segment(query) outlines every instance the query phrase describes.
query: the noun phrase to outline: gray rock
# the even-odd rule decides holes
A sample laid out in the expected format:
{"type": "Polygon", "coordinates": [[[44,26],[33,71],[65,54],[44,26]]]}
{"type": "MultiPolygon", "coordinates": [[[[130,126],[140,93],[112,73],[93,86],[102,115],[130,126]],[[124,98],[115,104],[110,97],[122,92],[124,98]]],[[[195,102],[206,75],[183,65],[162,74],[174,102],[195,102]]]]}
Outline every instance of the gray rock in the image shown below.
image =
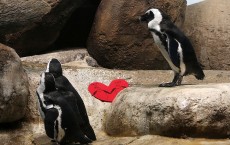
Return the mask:
{"type": "Polygon", "coordinates": [[[105,130],[109,135],[118,136],[129,136],[150,134],[170,136],[178,137],[182,136],[205,137],[228,137],[230,134],[229,129],[230,131],[230,84],[208,84],[204,85],[188,85],[172,88],[163,88],[153,87],[149,88],[139,87],[131,87],[121,92],[115,100],[110,109],[108,109],[108,113],[106,117],[105,130]]]}
{"type": "Polygon", "coordinates": [[[187,7],[186,13],[185,26],[184,24],[186,34],[190,39],[196,50],[197,55],[201,62],[205,67],[205,69],[230,70],[230,58],[229,60],[230,52],[230,26],[229,21],[230,23],[230,8],[229,10],[230,0],[207,0],[200,3],[194,4],[187,7]]]}
{"type": "Polygon", "coordinates": [[[0,115],[0,123],[3,123],[16,121],[24,117],[26,110],[27,102],[29,95],[29,91],[28,78],[22,66],[21,61],[19,57],[13,49],[1,44],[0,45],[0,55],[1,53],[0,60],[0,115]]]}

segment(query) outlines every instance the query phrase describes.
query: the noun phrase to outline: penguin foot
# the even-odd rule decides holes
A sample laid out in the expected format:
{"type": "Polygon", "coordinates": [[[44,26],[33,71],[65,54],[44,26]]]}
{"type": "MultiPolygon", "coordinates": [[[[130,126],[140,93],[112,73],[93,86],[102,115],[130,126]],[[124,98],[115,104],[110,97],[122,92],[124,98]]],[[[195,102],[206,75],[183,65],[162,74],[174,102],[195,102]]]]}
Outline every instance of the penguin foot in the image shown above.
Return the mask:
{"type": "Polygon", "coordinates": [[[160,87],[172,87],[177,86],[177,84],[173,82],[169,82],[171,83],[163,83],[158,86],[160,87]]]}

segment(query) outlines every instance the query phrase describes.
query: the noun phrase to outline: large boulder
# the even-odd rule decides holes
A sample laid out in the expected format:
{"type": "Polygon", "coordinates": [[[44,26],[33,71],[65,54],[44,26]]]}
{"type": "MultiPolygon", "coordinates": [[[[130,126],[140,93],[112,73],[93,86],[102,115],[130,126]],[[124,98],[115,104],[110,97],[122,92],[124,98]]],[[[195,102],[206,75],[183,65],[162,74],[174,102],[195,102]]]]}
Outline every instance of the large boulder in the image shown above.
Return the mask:
{"type": "Polygon", "coordinates": [[[24,117],[26,111],[28,96],[29,98],[29,88],[28,79],[27,75],[22,66],[21,61],[19,57],[13,49],[1,44],[0,45],[0,55],[1,53],[0,60],[0,115],[0,123],[3,123],[16,121],[24,117]]]}
{"type": "Polygon", "coordinates": [[[1,5],[0,17],[5,19],[0,25],[0,32],[5,32],[1,34],[0,41],[5,44],[14,48],[19,55],[22,56],[34,54],[49,49],[59,36],[60,32],[68,19],[75,10],[83,4],[84,0],[27,0],[29,1],[21,0],[15,0],[11,1],[4,1],[4,5],[1,5]]]}
{"type": "Polygon", "coordinates": [[[181,27],[184,21],[184,18],[186,6],[186,0],[150,0],[146,1],[134,0],[117,0],[119,1],[111,0],[102,0],[95,17],[95,20],[88,40],[87,47],[89,52],[97,61],[100,65],[108,68],[131,69],[164,69],[169,68],[166,61],[163,58],[158,49],[154,44],[153,38],[147,28],[147,24],[141,24],[139,21],[139,16],[145,13],[146,10],[150,7],[160,8],[166,12],[179,27],[181,27]]]}
{"type": "Polygon", "coordinates": [[[230,136],[230,123],[230,84],[208,84],[204,85],[189,85],[172,88],[164,88],[152,87],[148,88],[140,87],[132,87],[125,90],[120,93],[115,100],[108,111],[105,128],[106,132],[110,135],[119,136],[129,136],[153,134],[177,137],[185,136],[200,137],[223,137],[225,138],[230,136]]]}
{"type": "Polygon", "coordinates": [[[1,17],[0,26],[0,35],[4,36],[3,35],[18,31],[20,31],[24,29],[32,26],[36,23],[40,21],[41,21],[42,17],[48,13],[51,9],[50,5],[47,2],[39,0],[3,0],[5,1],[1,1],[0,8],[0,19],[1,17]]]}
{"type": "Polygon", "coordinates": [[[202,64],[204,65],[206,69],[230,70],[230,58],[229,60],[230,52],[230,13],[230,8],[229,10],[230,0],[206,0],[206,1],[188,6],[186,13],[185,28],[185,32],[186,32],[197,51],[196,51],[202,64]]]}
{"type": "Polygon", "coordinates": [[[45,54],[30,56],[25,57],[21,57],[23,64],[29,64],[33,62],[33,63],[40,64],[46,64],[53,58],[54,58],[58,59],[61,63],[66,65],[70,65],[74,63],[76,65],[74,66],[83,67],[87,67],[91,66],[96,67],[98,66],[97,62],[91,57],[89,55],[86,49],[70,49],[72,50],[58,51],[54,52],[45,54]]]}

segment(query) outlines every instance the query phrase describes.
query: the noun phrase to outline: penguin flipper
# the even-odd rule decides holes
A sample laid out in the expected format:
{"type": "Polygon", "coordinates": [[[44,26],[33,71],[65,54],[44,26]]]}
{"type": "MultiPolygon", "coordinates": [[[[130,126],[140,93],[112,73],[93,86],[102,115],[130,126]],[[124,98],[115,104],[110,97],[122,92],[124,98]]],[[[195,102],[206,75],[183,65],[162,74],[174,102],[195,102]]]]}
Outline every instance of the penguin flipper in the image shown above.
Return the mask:
{"type": "Polygon", "coordinates": [[[54,132],[55,126],[55,121],[57,118],[59,114],[57,110],[58,109],[52,108],[50,109],[48,109],[45,115],[44,123],[45,127],[45,129],[47,136],[53,139],[54,139],[54,134],[55,130],[54,132]]]}
{"type": "Polygon", "coordinates": [[[203,71],[199,66],[198,69],[196,69],[195,75],[196,79],[201,80],[203,80],[205,77],[205,75],[203,71]]]}

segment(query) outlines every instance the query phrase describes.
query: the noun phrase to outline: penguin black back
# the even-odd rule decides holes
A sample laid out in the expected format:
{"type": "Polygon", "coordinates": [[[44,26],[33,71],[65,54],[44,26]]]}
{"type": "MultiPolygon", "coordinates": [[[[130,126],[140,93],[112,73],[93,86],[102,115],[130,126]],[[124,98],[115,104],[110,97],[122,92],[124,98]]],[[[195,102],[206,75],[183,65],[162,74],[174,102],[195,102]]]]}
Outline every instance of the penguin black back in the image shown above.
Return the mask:
{"type": "Polygon", "coordinates": [[[49,94],[48,94],[44,96],[46,101],[47,101],[47,105],[53,104],[52,105],[54,106],[52,108],[48,109],[45,119],[45,128],[48,136],[52,137],[53,136],[55,140],[56,140],[61,144],[77,142],[79,142],[83,144],[91,143],[92,141],[86,137],[85,136],[80,127],[78,123],[78,120],[79,116],[77,116],[71,106],[62,95],[57,92],[49,94]],[[53,129],[55,130],[53,134],[53,129]]]}
{"type": "Polygon", "coordinates": [[[52,73],[55,78],[60,77],[58,76],[62,76],[63,71],[62,70],[61,63],[56,59],[51,59],[47,66],[47,68],[46,72],[52,73]]]}
{"type": "Polygon", "coordinates": [[[53,75],[50,73],[46,72],[42,74],[41,82],[40,83],[46,88],[42,89],[45,90],[43,94],[43,101],[42,101],[45,111],[44,123],[47,136],[51,137],[52,138],[56,141],[60,143],[72,142],[76,142],[77,141],[81,143],[91,143],[92,141],[86,137],[85,136],[81,129],[79,124],[81,123],[80,120],[81,117],[78,109],[76,105],[74,106],[68,102],[69,98],[75,98],[73,93],[71,92],[65,91],[67,92],[56,90],[55,85],[55,81],[53,75]]]}
{"type": "Polygon", "coordinates": [[[190,41],[179,28],[170,21],[171,20],[165,19],[168,21],[162,21],[161,26],[161,31],[167,33],[168,37],[170,37],[176,39],[176,41],[178,41],[183,49],[183,60],[186,66],[186,71],[184,75],[185,76],[190,74],[194,74],[197,79],[202,80],[203,80],[205,76],[199,62],[198,61],[193,47],[190,41]]]}
{"type": "Polygon", "coordinates": [[[88,137],[92,140],[96,140],[96,136],[92,127],[90,124],[87,113],[84,103],[82,99],[78,93],[66,77],[64,76],[63,75],[61,64],[58,60],[53,58],[54,59],[51,59],[47,66],[46,72],[50,72],[50,73],[54,74],[55,80],[55,85],[58,90],[69,91],[73,93],[76,99],[77,106],[79,110],[81,118],[82,118],[81,125],[80,123],[81,128],[86,135],[88,137]]]}

